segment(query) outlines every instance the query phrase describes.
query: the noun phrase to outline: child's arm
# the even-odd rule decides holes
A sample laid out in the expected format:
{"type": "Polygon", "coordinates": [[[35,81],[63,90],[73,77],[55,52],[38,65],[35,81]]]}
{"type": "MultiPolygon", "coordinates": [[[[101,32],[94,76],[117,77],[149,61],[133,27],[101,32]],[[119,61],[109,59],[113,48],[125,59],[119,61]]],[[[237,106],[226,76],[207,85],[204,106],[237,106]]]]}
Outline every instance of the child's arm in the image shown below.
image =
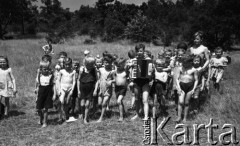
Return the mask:
{"type": "Polygon", "coordinates": [[[71,90],[69,94],[72,95],[74,89],[76,84],[76,72],[75,69],[72,77],[73,78],[73,82],[71,90]]]}
{"type": "Polygon", "coordinates": [[[198,71],[194,71],[194,77],[195,81],[194,82],[194,86],[192,90],[193,91],[189,91],[193,94],[198,84],[198,71]]]}
{"type": "Polygon", "coordinates": [[[203,70],[208,67],[210,60],[209,56],[209,52],[207,48],[206,48],[204,52],[204,53],[206,60],[206,61],[202,68],[203,70]]]}
{"type": "Polygon", "coordinates": [[[39,81],[38,78],[39,80],[40,71],[41,70],[37,69],[37,76],[35,82],[35,92],[34,90],[35,94],[37,94],[39,85],[39,81]]]}
{"type": "Polygon", "coordinates": [[[205,78],[202,74],[201,86],[202,85],[200,89],[200,91],[203,91],[204,90],[205,82],[205,78]]]}
{"type": "Polygon", "coordinates": [[[82,67],[80,67],[79,72],[77,83],[78,92],[78,96],[79,98],[81,93],[80,90],[80,79],[82,72],[82,67]]]}
{"type": "Polygon", "coordinates": [[[17,92],[16,87],[15,79],[13,75],[12,70],[10,68],[9,73],[13,86],[13,92],[14,96],[15,96],[17,92]]]}
{"type": "Polygon", "coordinates": [[[175,71],[176,75],[176,87],[178,91],[179,94],[183,93],[182,92],[182,88],[181,90],[179,79],[181,75],[181,73],[180,68],[175,69],[176,73],[175,71]]]}

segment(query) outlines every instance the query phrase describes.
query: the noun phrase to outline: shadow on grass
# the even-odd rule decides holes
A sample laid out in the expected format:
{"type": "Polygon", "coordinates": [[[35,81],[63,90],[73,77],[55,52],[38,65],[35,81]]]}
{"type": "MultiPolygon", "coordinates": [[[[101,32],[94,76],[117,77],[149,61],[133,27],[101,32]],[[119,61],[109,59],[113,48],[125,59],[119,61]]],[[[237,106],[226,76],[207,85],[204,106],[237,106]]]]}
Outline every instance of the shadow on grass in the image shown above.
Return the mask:
{"type": "Polygon", "coordinates": [[[26,113],[19,111],[15,110],[11,110],[10,112],[9,110],[9,117],[14,117],[22,115],[25,115],[26,113]]]}

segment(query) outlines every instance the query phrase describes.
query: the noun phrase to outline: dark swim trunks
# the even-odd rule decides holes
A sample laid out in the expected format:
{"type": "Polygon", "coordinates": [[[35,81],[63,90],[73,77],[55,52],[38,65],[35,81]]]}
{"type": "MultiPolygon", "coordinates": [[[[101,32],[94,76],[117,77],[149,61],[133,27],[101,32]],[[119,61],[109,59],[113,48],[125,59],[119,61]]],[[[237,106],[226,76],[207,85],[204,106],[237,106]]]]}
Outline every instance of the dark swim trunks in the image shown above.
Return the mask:
{"type": "Polygon", "coordinates": [[[185,82],[180,82],[180,87],[185,93],[185,94],[189,92],[193,89],[194,85],[194,82],[184,83],[185,82]]]}
{"type": "Polygon", "coordinates": [[[119,86],[115,85],[115,90],[116,98],[120,97],[118,96],[120,95],[125,96],[126,95],[127,87],[128,86],[119,86]]]}

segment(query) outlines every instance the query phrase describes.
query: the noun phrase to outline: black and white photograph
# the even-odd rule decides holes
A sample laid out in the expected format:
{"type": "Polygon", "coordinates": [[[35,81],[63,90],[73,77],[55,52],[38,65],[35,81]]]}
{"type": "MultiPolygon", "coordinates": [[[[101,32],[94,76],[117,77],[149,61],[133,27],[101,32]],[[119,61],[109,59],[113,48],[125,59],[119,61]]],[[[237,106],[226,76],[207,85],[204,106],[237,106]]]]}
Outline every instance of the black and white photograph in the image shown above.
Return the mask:
{"type": "Polygon", "coordinates": [[[0,0],[0,146],[146,146],[150,145],[163,146],[172,146],[176,145],[185,146],[240,146],[240,18],[240,0],[0,0]]]}

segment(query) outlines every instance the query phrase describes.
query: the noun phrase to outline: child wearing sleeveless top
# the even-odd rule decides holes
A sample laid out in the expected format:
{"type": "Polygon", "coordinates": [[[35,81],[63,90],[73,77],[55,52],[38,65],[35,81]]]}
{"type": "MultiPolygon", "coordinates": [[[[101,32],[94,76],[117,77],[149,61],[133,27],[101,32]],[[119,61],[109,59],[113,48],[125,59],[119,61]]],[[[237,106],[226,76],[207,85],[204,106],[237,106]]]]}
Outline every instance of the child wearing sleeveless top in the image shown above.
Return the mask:
{"type": "Polygon", "coordinates": [[[81,110],[80,117],[84,116],[84,123],[87,124],[88,122],[89,109],[90,101],[91,101],[93,97],[93,93],[95,88],[95,84],[97,80],[97,72],[94,66],[95,64],[95,59],[92,57],[89,57],[85,58],[85,65],[80,68],[80,70],[77,84],[78,86],[78,92],[81,102],[81,106],[80,104],[81,110]]]}

